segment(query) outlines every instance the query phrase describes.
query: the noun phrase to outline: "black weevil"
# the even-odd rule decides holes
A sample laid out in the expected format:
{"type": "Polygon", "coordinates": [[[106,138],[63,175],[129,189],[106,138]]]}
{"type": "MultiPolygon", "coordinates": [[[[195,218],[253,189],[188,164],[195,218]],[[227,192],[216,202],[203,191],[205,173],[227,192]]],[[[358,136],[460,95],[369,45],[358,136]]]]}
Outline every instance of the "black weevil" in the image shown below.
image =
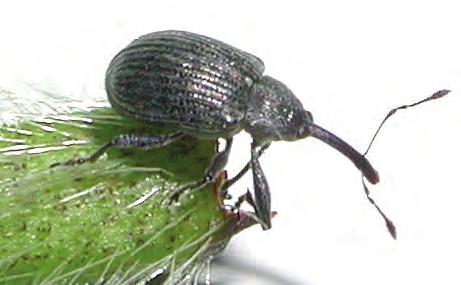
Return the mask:
{"type": "Polygon", "coordinates": [[[259,58],[222,42],[205,36],[183,31],[162,31],[148,34],[136,39],[114,57],[109,66],[106,75],[106,89],[109,101],[114,109],[122,115],[151,124],[167,127],[178,131],[168,135],[120,134],[89,157],[67,161],[64,165],[73,165],[95,160],[110,147],[125,148],[132,147],[146,149],[162,147],[186,135],[206,139],[226,138],[226,147],[214,157],[206,171],[202,180],[183,186],[175,191],[171,198],[176,198],[186,189],[198,188],[214,180],[226,165],[232,144],[233,136],[243,130],[252,135],[251,160],[235,178],[229,180],[226,188],[244,174],[248,169],[252,168],[254,189],[248,192],[246,199],[255,209],[256,217],[264,229],[271,229],[271,201],[269,187],[258,159],[272,141],[294,141],[311,136],[321,140],[339,151],[351,160],[369,182],[374,184],[380,181],[378,174],[367,159],[344,141],[326,130],[314,124],[312,115],[283,83],[271,77],[264,75],[264,64],[259,58]]]}

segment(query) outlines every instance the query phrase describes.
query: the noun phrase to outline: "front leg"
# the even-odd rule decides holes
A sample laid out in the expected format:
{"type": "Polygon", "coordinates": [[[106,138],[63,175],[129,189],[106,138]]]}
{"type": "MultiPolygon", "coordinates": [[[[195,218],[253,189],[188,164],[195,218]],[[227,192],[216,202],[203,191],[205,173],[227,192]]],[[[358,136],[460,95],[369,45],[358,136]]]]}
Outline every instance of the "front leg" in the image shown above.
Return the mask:
{"type": "MultiPolygon", "coordinates": [[[[232,185],[243,177],[251,167],[251,159],[235,176],[227,180],[224,184],[221,189],[221,192],[225,195],[227,191],[227,189],[231,187],[232,185]]],[[[270,145],[270,143],[263,145],[259,150],[257,154],[258,159],[270,145]]]]}
{"type": "Polygon", "coordinates": [[[271,228],[271,197],[269,187],[263,171],[258,160],[259,156],[256,143],[253,141],[251,148],[251,165],[253,176],[253,180],[254,188],[252,192],[250,192],[249,197],[254,208],[256,216],[261,223],[263,230],[267,230],[271,228]]]}

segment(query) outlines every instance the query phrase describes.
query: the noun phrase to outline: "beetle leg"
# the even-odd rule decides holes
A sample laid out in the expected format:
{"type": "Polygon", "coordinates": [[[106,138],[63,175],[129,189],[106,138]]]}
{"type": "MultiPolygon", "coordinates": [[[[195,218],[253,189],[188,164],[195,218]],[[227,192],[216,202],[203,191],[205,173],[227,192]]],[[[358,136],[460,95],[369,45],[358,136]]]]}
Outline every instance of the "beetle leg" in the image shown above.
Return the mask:
{"type": "Polygon", "coordinates": [[[258,154],[257,147],[255,142],[253,142],[251,148],[251,165],[253,176],[253,180],[254,188],[252,192],[250,190],[250,197],[257,217],[260,221],[263,230],[267,230],[271,228],[271,197],[268,184],[263,171],[260,165],[258,158],[258,154]]]}
{"type": "Polygon", "coordinates": [[[150,149],[159,148],[167,145],[175,141],[184,136],[184,134],[180,132],[177,132],[172,134],[160,136],[153,136],[135,135],[131,134],[127,135],[119,135],[96,151],[90,156],[85,158],[72,159],[67,161],[63,163],[57,163],[50,165],[53,167],[60,165],[64,165],[69,166],[82,164],[88,162],[94,162],[107,151],[110,147],[121,148],[138,148],[146,150],[150,149]]]}
{"type": "MultiPolygon", "coordinates": [[[[259,216],[255,213],[246,211],[239,208],[245,201],[249,204],[254,208],[256,207],[253,200],[252,195],[249,189],[247,189],[247,192],[238,198],[237,202],[226,211],[229,211],[235,215],[237,215],[237,220],[236,220],[239,231],[248,227],[254,224],[260,224],[262,225],[267,223],[261,220],[259,216]]],[[[273,217],[278,213],[275,212],[271,212],[270,216],[273,217]]]]}
{"type": "Polygon", "coordinates": [[[247,191],[243,195],[239,196],[237,200],[233,205],[229,205],[221,204],[220,209],[227,212],[231,212],[239,214],[240,209],[241,205],[245,202],[249,203],[250,205],[254,207],[254,205],[248,188],[247,191]]]}
{"type": "Polygon", "coordinates": [[[232,146],[233,138],[228,138],[230,139],[226,139],[226,145],[225,149],[221,152],[217,153],[212,160],[210,164],[205,172],[205,176],[203,181],[209,181],[207,182],[213,181],[224,168],[226,166],[230,152],[232,146]]]}
{"type": "MultiPolygon", "coordinates": [[[[247,173],[251,166],[251,160],[239,171],[240,172],[230,179],[227,180],[222,187],[222,193],[226,193],[226,190],[229,188],[236,182],[244,175],[247,173]]],[[[261,147],[257,154],[258,158],[259,158],[270,145],[270,142],[269,144],[265,144],[265,145],[261,147]]]]}
{"type": "Polygon", "coordinates": [[[170,202],[178,200],[179,196],[184,192],[188,190],[193,189],[200,188],[213,181],[224,168],[226,166],[230,152],[233,140],[231,137],[226,140],[226,146],[223,151],[216,154],[208,167],[202,180],[185,185],[173,191],[169,197],[170,202]]]}

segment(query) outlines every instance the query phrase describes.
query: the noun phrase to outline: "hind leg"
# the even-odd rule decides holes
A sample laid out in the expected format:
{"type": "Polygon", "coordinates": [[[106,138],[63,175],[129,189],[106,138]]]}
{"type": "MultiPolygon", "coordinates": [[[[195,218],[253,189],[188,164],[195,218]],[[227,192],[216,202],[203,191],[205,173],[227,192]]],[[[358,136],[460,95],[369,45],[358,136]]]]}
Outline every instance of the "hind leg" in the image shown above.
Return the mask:
{"type": "Polygon", "coordinates": [[[88,162],[94,162],[107,151],[110,147],[121,148],[137,148],[146,150],[149,149],[159,148],[167,145],[175,141],[184,136],[184,134],[180,132],[177,132],[172,134],[159,136],[136,135],[132,134],[124,135],[119,135],[96,151],[89,157],[73,159],[67,161],[63,163],[56,163],[50,166],[53,167],[60,165],[64,165],[69,166],[82,164],[88,162]]]}

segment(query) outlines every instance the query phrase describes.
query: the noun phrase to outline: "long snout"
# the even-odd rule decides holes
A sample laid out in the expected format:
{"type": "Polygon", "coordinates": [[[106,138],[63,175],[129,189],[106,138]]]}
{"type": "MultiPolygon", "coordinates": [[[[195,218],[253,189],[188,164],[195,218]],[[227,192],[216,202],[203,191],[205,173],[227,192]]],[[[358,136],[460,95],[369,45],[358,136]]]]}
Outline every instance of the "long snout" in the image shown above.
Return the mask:
{"type": "Polygon", "coordinates": [[[370,183],[375,184],[379,182],[379,176],[378,172],[374,169],[366,157],[365,157],[343,140],[332,133],[326,130],[321,127],[311,123],[308,128],[309,130],[309,135],[320,140],[325,143],[329,145],[337,150],[352,161],[357,168],[361,171],[363,175],[370,183]]]}

